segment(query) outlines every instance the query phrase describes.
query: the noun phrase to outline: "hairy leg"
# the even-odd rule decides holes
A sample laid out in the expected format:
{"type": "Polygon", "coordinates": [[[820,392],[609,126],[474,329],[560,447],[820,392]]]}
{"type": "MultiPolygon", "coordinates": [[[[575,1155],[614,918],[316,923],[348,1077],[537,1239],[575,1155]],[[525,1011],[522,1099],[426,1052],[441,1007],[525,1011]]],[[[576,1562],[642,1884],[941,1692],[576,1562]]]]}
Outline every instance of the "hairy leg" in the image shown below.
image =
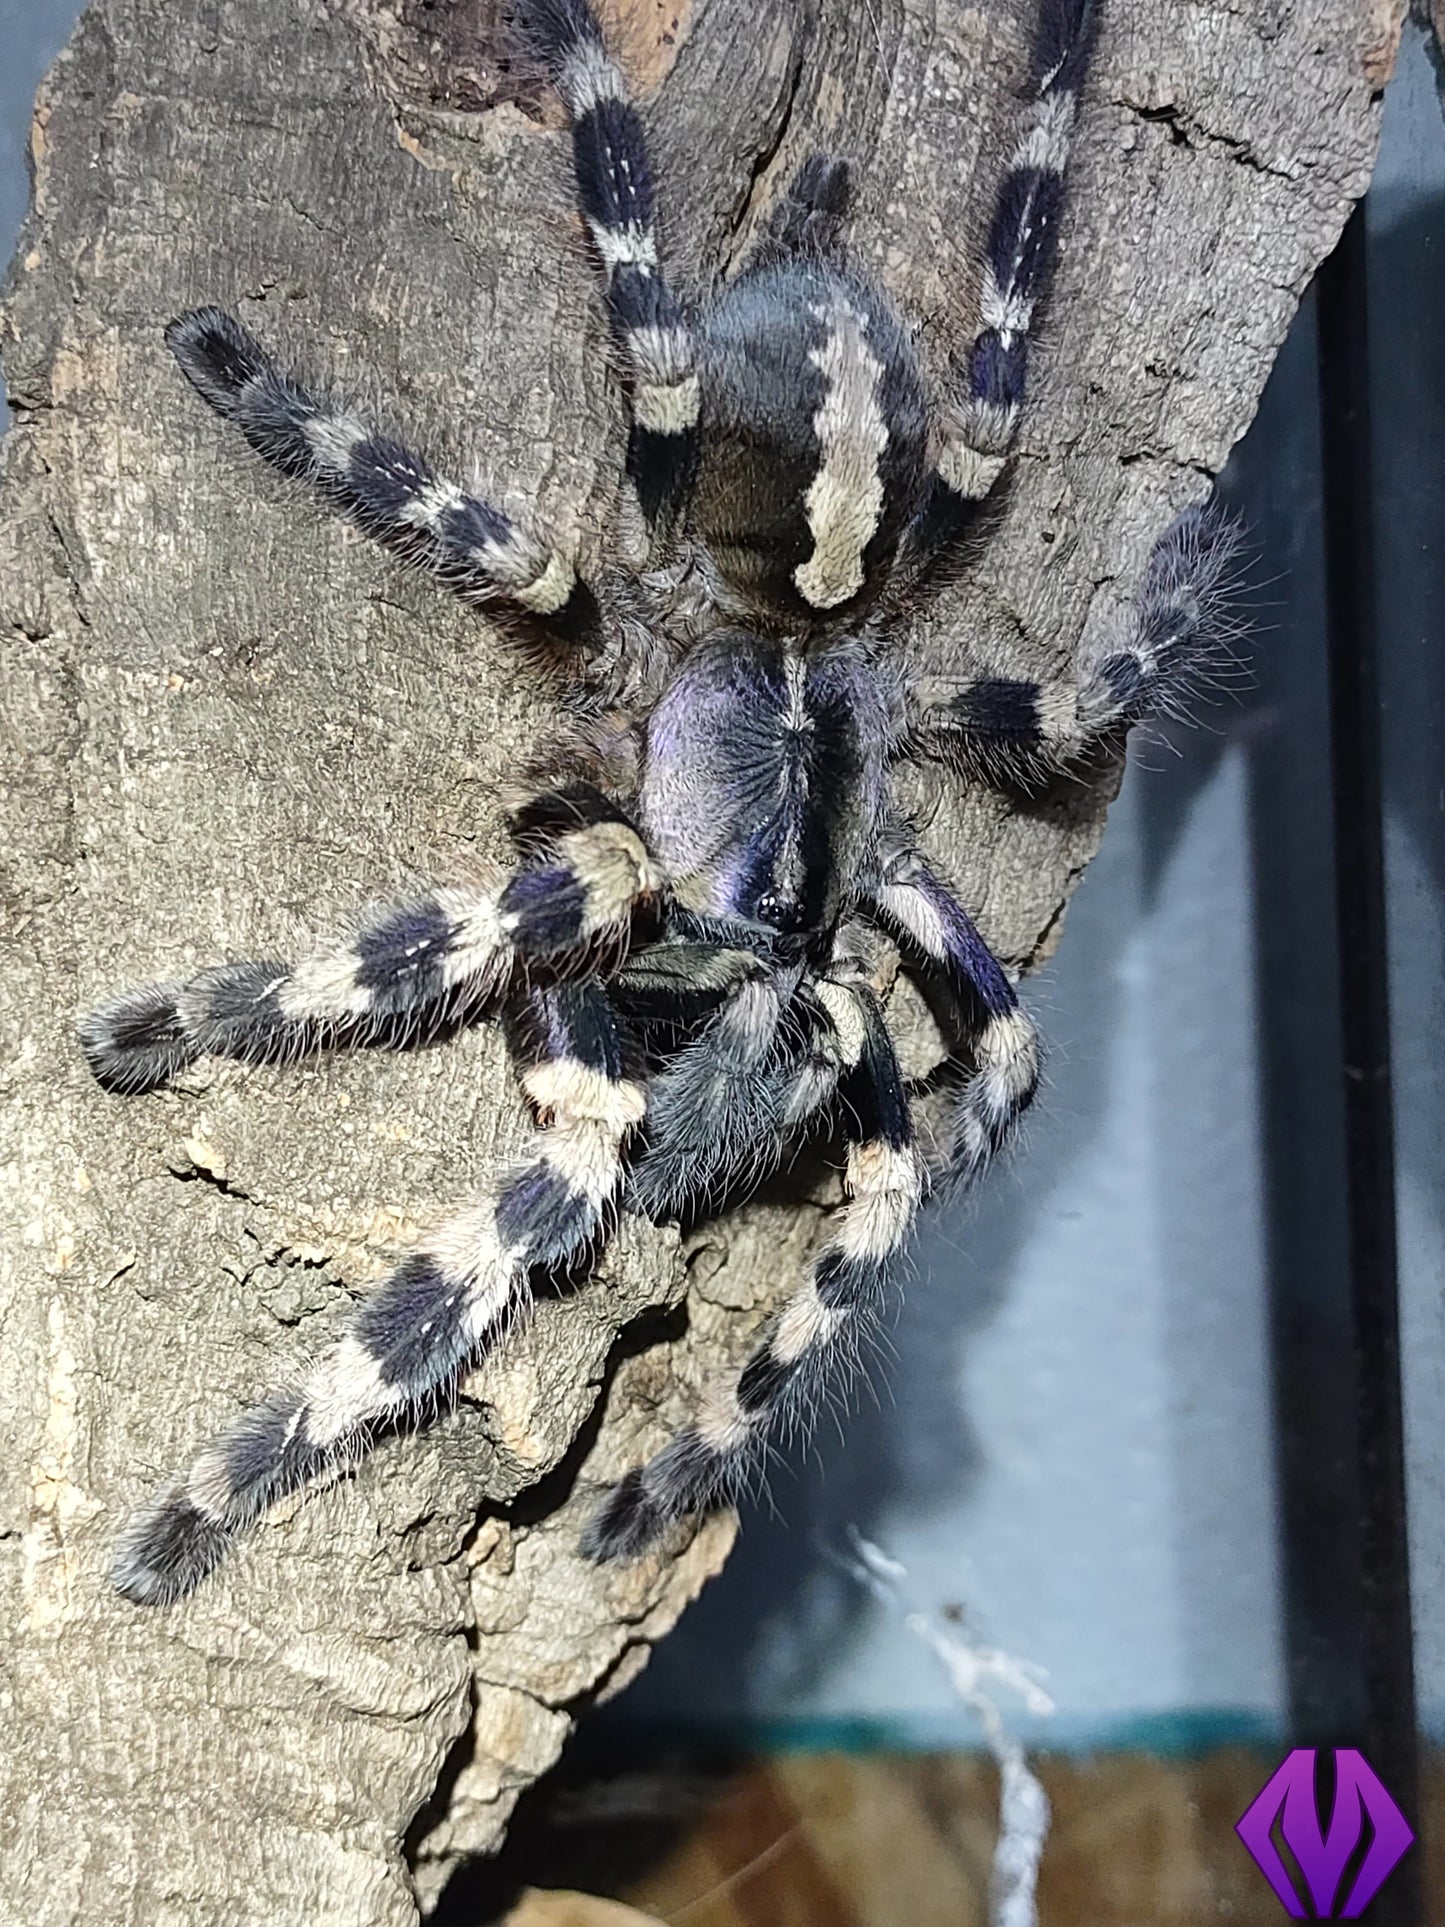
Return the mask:
{"type": "Polygon", "coordinates": [[[1039,1043],[1033,1021],[1019,1003],[1012,984],[961,903],[914,848],[903,845],[887,855],[880,875],[863,894],[864,905],[948,994],[959,1029],[957,1048],[966,1055],[943,1154],[949,1175],[972,1180],[1005,1148],[1037,1092],[1039,1073],[1039,1043]]]}
{"type": "Polygon", "coordinates": [[[202,1055],[226,1055],[253,1062],[286,1061],[340,1044],[409,1042],[484,1011],[528,968],[563,977],[619,962],[627,950],[638,905],[661,889],[661,876],[637,833],[615,813],[537,836],[534,860],[516,873],[371,909],[354,929],[293,965],[267,960],[223,964],[182,983],[155,983],[124,993],[83,1018],[79,1040],[93,1074],[109,1090],[131,1095],[158,1087],[202,1055]]]}
{"type": "Polygon", "coordinates": [[[851,174],[847,160],[819,151],[809,156],[801,165],[771,217],[757,251],[756,266],[792,256],[841,264],[843,257],[843,229],[850,213],[852,197],[851,174]]]}
{"type": "Polygon", "coordinates": [[[575,180],[580,210],[602,271],[609,323],[623,358],[633,415],[627,467],[649,526],[667,526],[686,494],[695,458],[700,399],[692,336],[660,268],[652,171],[640,116],[628,96],[624,78],[609,54],[589,0],[524,0],[518,18],[550,71],[572,117],[575,180]]]}
{"type": "Polygon", "coordinates": [[[949,545],[966,523],[970,507],[988,495],[1003,471],[1014,442],[1025,401],[1030,337],[1051,276],[1065,197],[1065,176],[1075,122],[1097,23],[1097,0],[1039,0],[1030,82],[1031,105],[1022,133],[997,190],[978,293],[980,328],[966,352],[954,358],[947,381],[937,468],[932,494],[911,537],[909,548],[920,558],[949,545]]]}
{"type": "Polygon", "coordinates": [[[166,330],[166,341],[186,377],[214,410],[235,425],[253,449],[275,469],[313,488],[370,535],[442,580],[461,598],[510,614],[563,641],[583,640],[597,633],[598,612],[594,597],[562,553],[491,505],[436,474],[424,459],[346,410],[323,403],[281,370],[255,337],[230,315],[212,306],[180,315],[166,330]]]}
{"type": "Polygon", "coordinates": [[[830,1236],[806,1284],[770,1319],[761,1343],[740,1374],[711,1393],[690,1425],[648,1463],[630,1473],[614,1488],[588,1524],[583,1550],[600,1562],[639,1554],[680,1517],[735,1501],[758,1465],[768,1434],[780,1423],[806,1421],[822,1389],[851,1359],[884,1294],[890,1264],[908,1237],[924,1190],[924,1174],[914,1144],[907,1097],[881,1011],[871,992],[861,986],[824,983],[818,989],[833,1022],[845,1068],[838,1088],[839,1114],[849,1125],[845,1203],[833,1217],[830,1236]]]}
{"type": "Polygon", "coordinates": [[[650,1083],[647,1140],[629,1175],[628,1205],[657,1220],[680,1217],[753,1187],[777,1169],[788,1145],[834,1094],[841,1065],[834,1028],[815,992],[797,980],[796,970],[766,969],[749,957],[752,969],[742,976],[698,1036],[678,1050],[650,1083]]]}
{"type": "Polygon", "coordinates": [[[166,1603],[190,1591],[273,1502],[359,1460],[380,1430],[416,1422],[450,1396],[461,1373],[500,1336],[528,1302],[533,1278],[564,1273],[594,1249],[616,1211],[626,1140],[645,1114],[645,1088],[628,1075],[626,1040],[602,988],[580,984],[529,993],[513,1033],[524,1050],[522,1084],[540,1123],[529,1147],[493,1189],[439,1227],[353,1310],[344,1334],[295,1385],[274,1391],[201,1451],[184,1475],[135,1515],[118,1545],[111,1573],[118,1590],[139,1603],[166,1603]]]}
{"type": "Polygon", "coordinates": [[[979,780],[1031,788],[1077,768],[1104,743],[1154,715],[1184,714],[1190,701],[1230,664],[1229,645],[1235,625],[1229,602],[1240,538],[1234,526],[1208,509],[1190,509],[1177,518],[1156,543],[1134,599],[1121,621],[1061,679],[1053,682],[994,676],[948,679],[926,693],[911,721],[910,754],[941,761],[979,780]]]}

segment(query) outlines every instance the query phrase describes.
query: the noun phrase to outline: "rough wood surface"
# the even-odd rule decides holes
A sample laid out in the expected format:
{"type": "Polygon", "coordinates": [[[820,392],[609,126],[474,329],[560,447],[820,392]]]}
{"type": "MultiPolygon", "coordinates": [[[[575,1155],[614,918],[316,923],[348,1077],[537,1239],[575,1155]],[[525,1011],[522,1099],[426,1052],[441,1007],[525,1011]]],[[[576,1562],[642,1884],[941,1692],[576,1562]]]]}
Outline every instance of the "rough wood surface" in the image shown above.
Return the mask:
{"type": "MultiPolygon", "coordinates": [[[[104,1585],[107,1546],[126,1509],[204,1433],[305,1354],[420,1218],[465,1194],[522,1127],[496,1035],[264,1074],[221,1067],[168,1094],[124,1105],[90,1086],[71,1041],[75,1013],[122,982],[282,949],[372,892],[498,846],[495,780],[546,733],[547,705],[489,629],[254,470],[168,366],[159,324],[199,298],[229,302],[294,361],[360,388],[428,447],[539,501],[589,551],[604,521],[620,442],[599,317],[569,204],[561,117],[534,76],[499,55],[500,8],[470,0],[95,0],[42,93],[34,128],[35,195],[2,316],[13,416],[0,540],[4,906],[0,1545],[0,1816],[7,1918],[51,1923],[412,1923],[459,1855],[496,1843],[517,1790],[553,1760],[578,1709],[629,1673],[725,1555],[732,1527],[715,1521],[675,1557],[601,1574],[577,1560],[576,1529],[598,1486],[649,1446],[803,1263],[817,1212],[772,1204],[701,1240],[690,1309],[621,1338],[645,1307],[679,1307],[688,1272],[674,1234],[629,1230],[599,1282],[538,1314],[437,1431],[384,1449],[359,1480],[280,1517],[189,1604],[161,1614],[125,1606],[104,1585]]],[[[1065,654],[1243,430],[1301,291],[1366,182],[1396,18],[1379,0],[1114,0],[1084,117],[1073,217],[1017,485],[990,554],[932,622],[929,647],[1039,665],[1065,654]]],[[[785,175],[816,145],[848,151],[862,167],[857,240],[939,353],[970,318],[970,256],[1021,69],[1029,0],[615,1],[619,46],[649,103],[680,283],[699,289],[736,258],[785,175]]],[[[1045,950],[1101,828],[1103,797],[1079,793],[1028,812],[939,792],[931,833],[1000,950],[1022,965],[1045,950]]]]}

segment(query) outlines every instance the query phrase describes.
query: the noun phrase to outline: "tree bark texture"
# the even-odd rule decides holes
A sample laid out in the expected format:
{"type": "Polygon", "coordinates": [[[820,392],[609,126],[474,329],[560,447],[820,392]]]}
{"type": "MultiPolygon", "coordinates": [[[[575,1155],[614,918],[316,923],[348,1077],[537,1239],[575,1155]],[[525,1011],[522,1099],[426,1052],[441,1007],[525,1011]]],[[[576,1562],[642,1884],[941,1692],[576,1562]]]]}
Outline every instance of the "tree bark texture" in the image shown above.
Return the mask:
{"type": "MultiPolygon", "coordinates": [[[[33,1924],[413,1923],[458,1857],[496,1845],[518,1791],[553,1761],[578,1710],[630,1675],[727,1553],[733,1524],[713,1520],[669,1556],[599,1572],[577,1556],[578,1527],[603,1486],[661,1439],[799,1273],[818,1231],[818,1199],[767,1202],[691,1236],[627,1225],[594,1283],[538,1311],[431,1432],[384,1447],[357,1480],[283,1511],[189,1603],[139,1611],[107,1589],[106,1554],[126,1511],[232,1411],[305,1359],[418,1223],[467,1195],[518,1139],[524,1119],[490,1027],[415,1054],[358,1054],[283,1070],[205,1067],[171,1092],[125,1104],[91,1085],[72,1041],[75,1015],[118,986],[236,956],[286,954],[366,898],[502,850],[496,783],[547,739],[549,700],[491,628],[260,472],[176,376],[160,338],[165,318],[204,299],[232,306],[288,360],[359,395],[435,456],[542,510],[587,559],[603,540],[622,443],[604,330],[571,202],[563,116],[538,76],[512,54],[495,0],[95,0],[42,92],[33,129],[34,202],[4,299],[3,343],[11,400],[0,560],[4,655],[3,1283],[0,1287],[0,1732],[6,1917],[33,1924]]],[[[1108,614],[1173,511],[1198,497],[1247,423],[1303,288],[1367,182],[1397,18],[1381,0],[1111,0],[1081,126],[1066,244],[1014,485],[989,550],[918,636],[930,659],[1049,667],[1108,614]]],[[[818,146],[859,163],[858,249],[920,325],[935,366],[973,322],[979,235],[1015,124],[1033,0],[612,0],[609,25],[651,122],[677,284],[697,294],[736,263],[789,173],[818,146]]],[[[1022,969],[1045,954],[1102,827],[1104,789],[1077,788],[1030,809],[948,782],[919,785],[931,842],[1002,956],[1022,969]]]]}

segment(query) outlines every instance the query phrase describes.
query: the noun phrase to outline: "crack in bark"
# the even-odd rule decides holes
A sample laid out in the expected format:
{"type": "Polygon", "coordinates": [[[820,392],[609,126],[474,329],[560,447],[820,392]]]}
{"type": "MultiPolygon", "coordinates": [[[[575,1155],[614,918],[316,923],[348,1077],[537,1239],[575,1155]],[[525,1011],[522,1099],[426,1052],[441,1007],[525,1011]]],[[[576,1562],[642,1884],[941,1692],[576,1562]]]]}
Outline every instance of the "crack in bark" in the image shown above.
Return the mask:
{"type": "Polygon", "coordinates": [[[805,27],[796,38],[780,101],[775,109],[776,118],[772,130],[766,130],[752,158],[749,173],[728,220],[722,269],[723,279],[734,274],[747,250],[761,207],[769,199],[770,174],[790,128],[799,97],[807,52],[816,30],[811,12],[805,27]]]}
{"type": "Polygon", "coordinates": [[[1214,147],[1222,148],[1229,160],[1266,176],[1294,183],[1312,164],[1303,158],[1293,167],[1276,165],[1264,160],[1247,139],[1211,129],[1176,101],[1154,106],[1121,97],[1113,103],[1131,113],[1144,124],[1163,127],[1173,144],[1198,153],[1214,147]]]}

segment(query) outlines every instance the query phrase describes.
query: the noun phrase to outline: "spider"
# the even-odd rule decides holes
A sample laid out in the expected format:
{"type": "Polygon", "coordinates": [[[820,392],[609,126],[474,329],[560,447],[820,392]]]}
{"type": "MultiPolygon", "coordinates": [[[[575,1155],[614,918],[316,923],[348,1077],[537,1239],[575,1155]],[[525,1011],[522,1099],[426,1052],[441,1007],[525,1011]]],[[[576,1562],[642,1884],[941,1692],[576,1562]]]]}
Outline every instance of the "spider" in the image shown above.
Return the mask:
{"type": "Polygon", "coordinates": [[[262,457],[551,658],[569,683],[565,749],[512,815],[516,867],[373,909],[297,963],[244,960],[129,991],[82,1019],[79,1038],[94,1076],[120,1094],[154,1090],[205,1053],[270,1063],[341,1045],[403,1043],[485,1016],[501,1016],[536,1130],[518,1159],[406,1256],[303,1377],[248,1410],[130,1522],[114,1556],[113,1581],[133,1601],[166,1603],[190,1591],[274,1501],[352,1464],[377,1436],[432,1411],[542,1285],[591,1263],[620,1209],[671,1221],[781,1163],[802,1136],[832,1127],[845,1145],[844,1194],[807,1281],[772,1315],[744,1368],[710,1390],[684,1430],[612,1489],[585,1529],[584,1550],[599,1562],[636,1556],[681,1519],[737,1498],[773,1427],[803,1417],[874,1316],[932,1177],[868,963],[880,931],[947,1012],[953,1079],[940,1166],[973,1179],[1008,1141],[1037,1090],[1039,1044],[1008,976],[927,856],[893,789],[898,765],[928,757],[963,775],[1025,790],[1084,768],[1144,716],[1168,708],[1209,651],[1228,532],[1205,511],[1189,510],[1159,539],[1128,614],[1057,683],[961,676],[941,702],[924,696],[896,632],[959,547],[1007,465],[1023,405],[1030,336],[1055,253],[1068,153],[1096,23],[1095,0],[1042,0],[1019,144],[1000,180],[981,267],[976,338],[952,360],[935,407],[910,330],[848,253],[849,165],[822,153],[803,164],[740,274],[690,318],[664,278],[644,131],[588,0],[525,0],[521,25],[570,111],[576,187],[629,403],[626,557],[586,582],[544,533],[448,481],[408,448],[298,384],[232,316],[208,306],[175,319],[165,338],[189,383],[262,457]]]}

